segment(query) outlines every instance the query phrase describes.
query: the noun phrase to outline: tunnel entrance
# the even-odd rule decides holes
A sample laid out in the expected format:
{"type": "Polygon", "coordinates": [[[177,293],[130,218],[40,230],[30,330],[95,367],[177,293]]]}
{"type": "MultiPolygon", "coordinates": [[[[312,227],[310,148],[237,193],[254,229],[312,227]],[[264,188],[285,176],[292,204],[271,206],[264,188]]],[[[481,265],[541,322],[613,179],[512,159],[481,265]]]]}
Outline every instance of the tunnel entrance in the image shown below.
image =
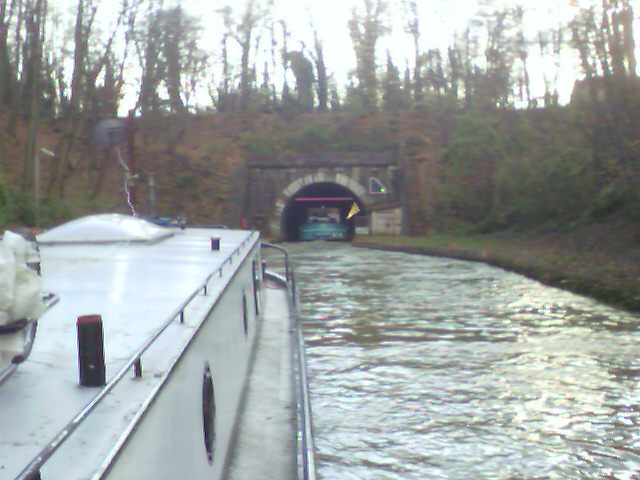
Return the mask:
{"type": "Polygon", "coordinates": [[[281,231],[285,241],[300,241],[300,227],[309,221],[310,213],[320,210],[335,212],[339,217],[339,223],[345,224],[348,229],[348,241],[353,238],[355,231],[355,218],[367,214],[364,204],[353,191],[339,184],[326,182],[321,182],[305,186],[296,193],[290,197],[282,213],[281,226],[281,231]],[[355,202],[361,212],[349,220],[346,219],[355,202]]]}

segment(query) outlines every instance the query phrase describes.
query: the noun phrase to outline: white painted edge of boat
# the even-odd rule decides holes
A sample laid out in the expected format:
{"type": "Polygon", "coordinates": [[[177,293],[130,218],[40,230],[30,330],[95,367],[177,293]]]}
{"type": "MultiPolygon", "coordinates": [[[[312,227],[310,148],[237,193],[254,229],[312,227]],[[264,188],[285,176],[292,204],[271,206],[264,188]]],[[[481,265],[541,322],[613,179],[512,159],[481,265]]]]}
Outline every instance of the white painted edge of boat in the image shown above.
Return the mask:
{"type": "MultiPolygon", "coordinates": [[[[298,423],[296,444],[297,456],[298,478],[302,480],[316,480],[315,443],[313,433],[312,413],[309,392],[306,352],[302,326],[298,306],[297,290],[295,286],[295,278],[288,280],[286,276],[273,272],[266,272],[268,278],[288,289],[289,312],[292,327],[295,331],[292,340],[293,364],[296,371],[292,379],[296,398],[296,414],[298,423]]],[[[292,269],[292,276],[295,276],[292,269]]]]}

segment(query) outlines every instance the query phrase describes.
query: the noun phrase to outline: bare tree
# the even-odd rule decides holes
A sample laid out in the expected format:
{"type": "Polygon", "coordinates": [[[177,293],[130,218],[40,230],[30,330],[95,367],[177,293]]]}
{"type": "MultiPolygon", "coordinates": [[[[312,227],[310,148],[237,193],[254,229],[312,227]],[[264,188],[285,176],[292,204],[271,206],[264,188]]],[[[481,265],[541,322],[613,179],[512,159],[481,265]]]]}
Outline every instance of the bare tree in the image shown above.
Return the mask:
{"type": "MultiPolygon", "coordinates": [[[[127,19],[131,22],[131,11],[140,5],[140,1],[123,0],[116,23],[104,44],[100,43],[94,35],[94,27],[100,0],[78,0],[73,37],[73,70],[68,97],[60,111],[63,134],[60,139],[56,148],[56,156],[46,193],[51,194],[55,189],[60,197],[64,198],[66,180],[79,165],[71,162],[71,155],[82,129],[86,128],[87,122],[95,121],[97,112],[94,108],[102,103],[97,96],[103,95],[111,89],[109,102],[111,111],[115,110],[120,96],[118,88],[122,87],[122,63],[120,69],[120,73],[116,78],[115,69],[116,62],[113,53],[114,40],[122,25],[127,19]],[[106,81],[100,88],[96,84],[102,72],[106,81]]],[[[66,85],[63,75],[58,72],[60,88],[66,85]]]]}
{"type": "Polygon", "coordinates": [[[23,91],[25,96],[25,105],[28,105],[27,113],[28,127],[27,142],[23,158],[22,185],[25,189],[31,176],[31,168],[36,147],[36,137],[38,129],[39,119],[40,90],[42,77],[42,56],[44,40],[44,30],[46,11],[46,0],[36,0],[27,4],[26,15],[26,29],[27,33],[24,45],[26,51],[25,55],[26,79],[23,91]]]}
{"type": "Polygon", "coordinates": [[[420,44],[420,24],[418,10],[418,6],[416,0],[403,0],[403,5],[408,17],[405,28],[406,32],[410,34],[413,40],[414,46],[414,62],[413,85],[413,92],[414,100],[418,103],[423,100],[424,88],[422,76],[423,60],[420,44]]]}
{"type": "Polygon", "coordinates": [[[402,90],[399,70],[395,65],[389,51],[387,51],[387,59],[385,76],[383,82],[383,107],[385,111],[398,111],[406,107],[402,90]]]}
{"type": "Polygon", "coordinates": [[[290,34],[286,21],[282,20],[279,22],[282,32],[282,47],[281,52],[283,72],[283,77],[282,102],[285,107],[291,102],[291,93],[287,78],[289,72],[290,64],[288,56],[288,49],[290,34]]]}
{"type": "Polygon", "coordinates": [[[258,0],[248,0],[241,22],[238,27],[234,37],[240,45],[242,51],[241,60],[240,83],[240,107],[243,111],[248,110],[250,102],[252,72],[250,68],[250,58],[252,47],[252,37],[260,17],[258,10],[258,0]]]}
{"type": "Polygon", "coordinates": [[[182,54],[181,45],[185,36],[185,27],[184,22],[185,18],[182,7],[178,6],[167,10],[161,11],[159,20],[162,39],[161,43],[166,69],[165,73],[167,90],[169,98],[169,104],[171,112],[180,112],[184,111],[184,105],[181,98],[182,67],[180,58],[182,54]]]}
{"type": "MultiPolygon", "coordinates": [[[[7,0],[0,0],[0,104],[9,104],[12,92],[13,74],[11,60],[10,47],[8,42],[9,38],[9,33],[13,12],[13,8],[8,8],[7,0]]],[[[15,4],[12,1],[12,6],[15,4]]]]}
{"type": "Polygon", "coordinates": [[[304,55],[303,51],[292,51],[287,53],[287,59],[296,78],[296,88],[298,104],[298,108],[305,112],[311,112],[313,109],[313,81],[314,83],[313,67],[311,63],[304,55]]]}
{"type": "Polygon", "coordinates": [[[313,19],[310,19],[310,25],[313,32],[314,40],[314,52],[309,52],[316,66],[317,84],[318,110],[325,113],[328,109],[328,78],[324,55],[323,42],[319,37],[318,32],[313,23],[313,19]]]}
{"type": "Polygon", "coordinates": [[[158,110],[161,104],[158,89],[161,83],[163,76],[163,66],[160,58],[162,33],[159,25],[161,4],[152,0],[148,5],[146,20],[146,24],[143,31],[136,34],[135,39],[135,43],[140,65],[142,72],[141,82],[137,106],[139,107],[143,116],[148,113],[158,110]]]}
{"type": "Polygon", "coordinates": [[[378,40],[389,30],[384,21],[384,16],[387,10],[387,3],[382,0],[364,0],[364,12],[359,12],[353,9],[349,27],[350,34],[354,47],[356,58],[356,75],[359,83],[358,88],[361,96],[364,109],[369,112],[373,112],[377,109],[378,95],[378,89],[376,53],[376,47],[378,40]]]}
{"type": "Polygon", "coordinates": [[[528,44],[524,34],[524,10],[522,6],[517,6],[514,11],[514,19],[517,26],[516,49],[516,53],[521,63],[523,78],[522,77],[523,87],[520,93],[520,99],[525,96],[526,98],[527,105],[530,109],[533,105],[531,91],[531,85],[527,61],[529,52],[528,44]],[[522,90],[524,90],[524,95],[523,94],[522,90]]]}
{"type": "Polygon", "coordinates": [[[74,34],[74,66],[71,84],[71,91],[67,108],[63,113],[65,135],[61,137],[56,150],[57,155],[53,173],[50,177],[47,193],[51,194],[57,185],[59,197],[64,197],[64,179],[68,174],[70,163],[70,155],[76,140],[81,119],[82,105],[82,96],[86,80],[89,46],[91,34],[97,11],[97,4],[92,0],[78,0],[74,34]]]}

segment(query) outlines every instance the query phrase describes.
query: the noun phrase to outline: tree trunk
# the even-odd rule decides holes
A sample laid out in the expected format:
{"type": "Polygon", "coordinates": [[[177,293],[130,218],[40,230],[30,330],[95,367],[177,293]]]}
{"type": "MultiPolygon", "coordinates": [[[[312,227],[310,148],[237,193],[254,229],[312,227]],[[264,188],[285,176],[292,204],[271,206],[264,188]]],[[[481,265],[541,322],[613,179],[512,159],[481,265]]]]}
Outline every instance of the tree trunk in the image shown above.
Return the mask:
{"type": "Polygon", "coordinates": [[[328,83],[326,67],[324,60],[323,46],[321,41],[320,41],[316,30],[314,30],[314,39],[316,54],[314,59],[316,64],[317,80],[318,111],[325,112],[328,110],[328,83]]]}
{"type": "Polygon", "coordinates": [[[252,45],[252,40],[253,30],[255,26],[256,18],[254,14],[255,0],[249,0],[244,14],[242,24],[240,25],[239,34],[236,38],[241,47],[242,52],[241,61],[240,86],[240,109],[244,111],[248,110],[250,102],[251,84],[250,56],[252,45]]]}
{"type": "Polygon", "coordinates": [[[64,134],[61,138],[56,149],[57,159],[47,189],[47,194],[51,194],[56,187],[60,198],[64,197],[65,184],[64,179],[67,175],[70,167],[70,155],[76,140],[81,119],[81,100],[83,85],[86,79],[86,68],[88,45],[92,22],[95,17],[96,9],[90,0],[78,0],[78,6],[74,36],[75,47],[74,52],[74,68],[71,86],[71,93],[68,110],[65,114],[65,121],[64,134]],[[85,1],[91,9],[91,13],[88,17],[85,9],[85,1]]]}
{"type": "Polygon", "coordinates": [[[11,107],[9,113],[9,118],[7,127],[7,131],[11,134],[15,134],[16,129],[18,122],[22,115],[23,108],[22,101],[22,90],[18,71],[21,61],[22,43],[21,28],[22,30],[24,8],[22,0],[13,0],[11,10],[17,9],[17,18],[14,30],[14,46],[15,56],[13,60],[13,67],[14,77],[12,78],[13,86],[11,94],[11,107]]]}
{"type": "Polygon", "coordinates": [[[627,59],[628,69],[628,74],[632,76],[637,76],[637,65],[635,53],[634,30],[634,14],[631,5],[626,5],[626,7],[620,15],[620,21],[623,27],[623,43],[624,55],[627,59]]]}
{"type": "Polygon", "coordinates": [[[11,86],[13,82],[13,78],[8,41],[8,37],[10,21],[10,16],[7,16],[7,0],[0,0],[0,103],[7,105],[10,103],[11,95],[11,86]]]}
{"type": "Polygon", "coordinates": [[[29,101],[28,118],[28,128],[26,146],[23,159],[22,182],[22,188],[26,189],[29,181],[32,175],[32,167],[36,150],[36,138],[38,127],[40,96],[40,83],[42,75],[42,55],[44,40],[44,11],[46,7],[46,2],[42,0],[36,0],[32,10],[29,14],[27,20],[27,39],[24,43],[29,45],[29,55],[28,62],[29,76],[28,93],[27,97],[29,101]]]}

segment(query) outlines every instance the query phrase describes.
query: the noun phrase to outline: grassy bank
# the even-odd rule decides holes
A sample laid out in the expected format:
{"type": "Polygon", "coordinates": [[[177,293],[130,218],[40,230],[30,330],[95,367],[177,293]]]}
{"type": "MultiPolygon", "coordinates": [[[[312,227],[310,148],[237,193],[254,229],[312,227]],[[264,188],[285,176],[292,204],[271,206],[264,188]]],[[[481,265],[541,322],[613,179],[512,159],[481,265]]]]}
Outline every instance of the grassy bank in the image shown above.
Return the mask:
{"type": "Polygon", "coordinates": [[[569,231],[555,232],[516,233],[488,235],[437,235],[425,237],[400,237],[360,236],[354,242],[355,246],[461,259],[479,261],[519,273],[547,284],[592,297],[606,303],[632,311],[640,312],[640,245],[631,233],[619,228],[613,237],[611,233],[612,226],[601,225],[569,231]]]}

